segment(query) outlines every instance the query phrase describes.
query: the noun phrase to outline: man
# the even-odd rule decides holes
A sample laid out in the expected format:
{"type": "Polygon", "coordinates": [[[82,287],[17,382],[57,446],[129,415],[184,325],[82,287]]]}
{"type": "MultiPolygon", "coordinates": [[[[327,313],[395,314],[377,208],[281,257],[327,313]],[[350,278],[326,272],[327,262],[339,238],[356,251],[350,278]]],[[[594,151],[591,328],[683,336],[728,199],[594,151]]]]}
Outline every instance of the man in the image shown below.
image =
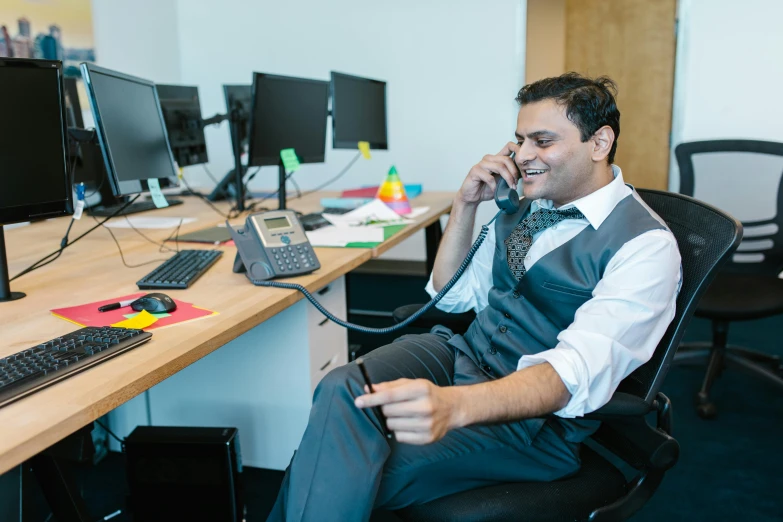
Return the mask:
{"type": "Polygon", "coordinates": [[[427,290],[432,296],[450,280],[470,249],[477,205],[493,198],[497,174],[513,188],[521,177],[524,194],[518,213],[500,214],[464,275],[439,304],[440,309],[457,312],[474,309],[479,313],[465,335],[454,335],[445,327],[435,327],[429,334],[405,336],[365,357],[367,371],[375,384],[373,394],[368,393],[355,363],[338,368],[325,377],[316,390],[308,428],[287,472],[270,520],[367,521],[373,508],[397,509],[468,489],[509,481],[550,481],[579,471],[579,443],[596,430],[599,423],[579,418],[607,403],[620,381],[649,359],[675,313],[675,301],[680,282],[680,256],[672,233],[623,181],[621,170],[613,164],[620,129],[613,82],[606,78],[590,79],[571,73],[529,84],[519,91],[516,140],[473,166],[457,194],[427,290]],[[395,440],[385,439],[377,408],[381,407],[395,440]]]}

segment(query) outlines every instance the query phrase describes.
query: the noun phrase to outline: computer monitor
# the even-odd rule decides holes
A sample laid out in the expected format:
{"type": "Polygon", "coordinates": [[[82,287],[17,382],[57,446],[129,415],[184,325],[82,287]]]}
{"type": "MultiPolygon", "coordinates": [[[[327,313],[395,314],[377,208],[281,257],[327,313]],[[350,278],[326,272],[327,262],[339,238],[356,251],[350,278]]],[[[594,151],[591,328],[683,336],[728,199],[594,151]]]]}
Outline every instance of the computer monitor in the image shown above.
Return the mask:
{"type": "Polygon", "coordinates": [[[249,166],[260,166],[277,165],[281,163],[280,150],[294,148],[300,163],[320,163],[325,161],[326,126],[328,113],[329,84],[325,81],[279,76],[255,72],[253,86],[253,106],[250,131],[249,166]]]}
{"type": "Polygon", "coordinates": [[[177,85],[164,85],[158,84],[156,86],[169,139],[169,143],[175,159],[180,167],[206,163],[209,161],[207,151],[202,116],[199,99],[198,87],[177,85]]]}
{"type": "Polygon", "coordinates": [[[156,89],[153,82],[82,62],[82,73],[91,107],[109,181],[115,196],[127,196],[148,190],[148,179],[157,179],[161,188],[178,185],[177,174],[156,89]]]}
{"type": "Polygon", "coordinates": [[[359,141],[367,141],[373,149],[388,149],[387,130],[386,89],[386,82],[339,73],[331,72],[333,148],[340,149],[356,149],[359,141]]]}
{"type": "MultiPolygon", "coordinates": [[[[248,149],[248,140],[250,132],[250,125],[252,106],[252,85],[223,85],[224,94],[227,114],[231,115],[234,110],[238,110],[240,117],[244,120],[240,126],[240,134],[239,138],[240,146],[240,150],[242,154],[247,153],[248,149]]],[[[232,152],[237,139],[234,133],[233,127],[229,125],[232,143],[232,152]]]]}
{"type": "Polygon", "coordinates": [[[6,253],[2,225],[66,215],[72,212],[72,194],[66,160],[66,121],[62,63],[58,61],[0,58],[0,114],[4,123],[0,126],[0,301],[8,301],[24,297],[23,293],[10,291],[6,253]]]}

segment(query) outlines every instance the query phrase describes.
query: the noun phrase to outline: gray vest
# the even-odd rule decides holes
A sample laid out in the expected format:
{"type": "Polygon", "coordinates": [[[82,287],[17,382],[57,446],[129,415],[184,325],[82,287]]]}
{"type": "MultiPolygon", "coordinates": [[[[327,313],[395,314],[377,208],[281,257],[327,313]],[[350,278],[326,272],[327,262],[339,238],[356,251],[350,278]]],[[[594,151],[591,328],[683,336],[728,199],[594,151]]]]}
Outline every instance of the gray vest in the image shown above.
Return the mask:
{"type": "MultiPolygon", "coordinates": [[[[507,376],[516,370],[520,357],[553,348],[558,344],[557,336],[573,322],[577,309],[592,297],[592,292],[601,279],[608,264],[619,249],[630,240],[648,231],[666,228],[631,194],[619,202],[598,229],[588,226],[569,241],[539,259],[526,273],[521,281],[517,281],[508,266],[505,239],[529,212],[530,200],[523,199],[518,212],[511,215],[501,214],[495,224],[496,242],[493,265],[493,286],[489,293],[489,306],[482,310],[463,337],[456,336],[450,342],[471,359],[491,378],[507,376]]],[[[565,429],[568,440],[578,442],[591,434],[599,425],[593,421],[558,419],[565,429]]],[[[528,419],[526,429],[532,438],[545,421],[544,419],[528,419]]]]}

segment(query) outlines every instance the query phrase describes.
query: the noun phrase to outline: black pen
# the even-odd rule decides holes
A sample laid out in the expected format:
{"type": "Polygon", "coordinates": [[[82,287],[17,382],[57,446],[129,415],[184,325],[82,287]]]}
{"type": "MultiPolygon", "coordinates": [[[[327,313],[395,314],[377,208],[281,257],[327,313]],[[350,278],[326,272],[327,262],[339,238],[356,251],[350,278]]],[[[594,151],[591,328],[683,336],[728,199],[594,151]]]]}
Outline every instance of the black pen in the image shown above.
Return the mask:
{"type": "MultiPolygon", "coordinates": [[[[387,426],[386,418],[381,409],[381,407],[372,407],[380,421],[383,433],[386,438],[392,440],[392,435],[387,426]]],[[[370,393],[374,393],[373,387],[368,374],[364,365],[364,362],[362,358],[356,359],[356,363],[359,368],[370,393]]]]}
{"type": "Polygon", "coordinates": [[[117,309],[128,306],[136,300],[131,298],[130,300],[122,301],[105,305],[98,308],[98,312],[104,312],[117,309]]]}

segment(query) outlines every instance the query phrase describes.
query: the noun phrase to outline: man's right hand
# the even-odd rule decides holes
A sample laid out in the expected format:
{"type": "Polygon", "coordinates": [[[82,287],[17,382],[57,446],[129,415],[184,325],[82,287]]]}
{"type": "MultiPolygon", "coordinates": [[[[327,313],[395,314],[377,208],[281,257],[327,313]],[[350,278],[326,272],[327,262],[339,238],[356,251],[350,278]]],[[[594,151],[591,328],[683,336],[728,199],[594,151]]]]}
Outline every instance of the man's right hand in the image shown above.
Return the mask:
{"type": "Polygon", "coordinates": [[[518,152],[519,146],[513,142],[509,142],[495,155],[487,155],[477,164],[472,167],[457,195],[457,199],[467,204],[476,204],[493,198],[496,186],[496,182],[493,174],[497,174],[503,177],[510,187],[516,187],[520,176],[519,170],[510,155],[518,152]]]}

